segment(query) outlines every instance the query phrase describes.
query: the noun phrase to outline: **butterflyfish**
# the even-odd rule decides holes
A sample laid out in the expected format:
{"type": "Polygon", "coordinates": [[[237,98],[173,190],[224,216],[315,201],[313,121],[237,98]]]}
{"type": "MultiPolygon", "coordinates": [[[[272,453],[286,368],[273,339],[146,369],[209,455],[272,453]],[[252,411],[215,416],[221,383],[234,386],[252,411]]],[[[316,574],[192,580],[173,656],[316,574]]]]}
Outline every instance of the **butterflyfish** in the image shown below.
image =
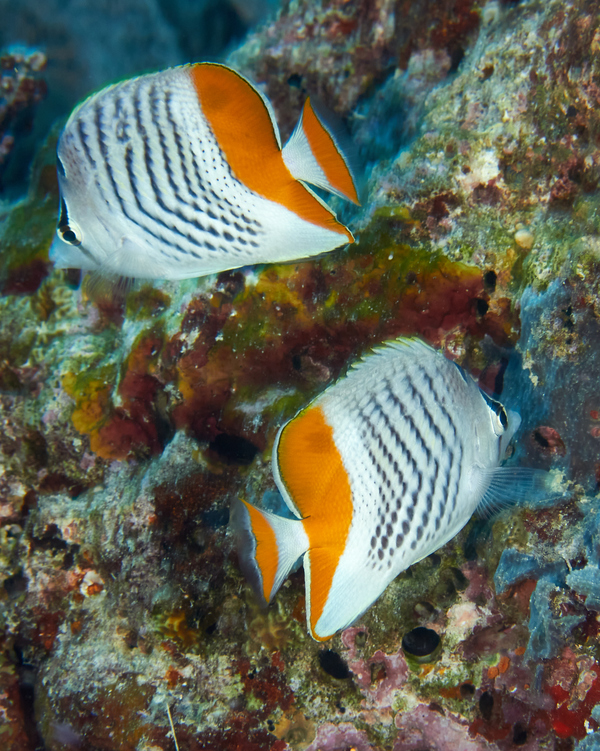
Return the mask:
{"type": "Polygon", "coordinates": [[[325,640],[352,623],[370,607],[399,573],[440,548],[460,531],[477,508],[526,497],[537,471],[499,466],[521,417],[487,396],[461,367],[418,339],[401,338],[376,349],[283,426],[274,444],[272,466],[275,482],[290,512],[291,519],[259,508],[243,500],[236,501],[231,515],[242,569],[264,603],[270,602],[300,556],[304,558],[307,629],[315,640],[325,640]]]}
{"type": "Polygon", "coordinates": [[[351,231],[337,220],[334,212],[304,183],[308,183],[359,204],[355,178],[341,149],[339,136],[307,98],[296,129],[283,149],[274,111],[265,96],[242,75],[223,65],[200,62],[121,82],[92,95],[73,111],[60,137],[57,150],[57,166],[61,198],[57,233],[50,256],[57,268],[78,268],[103,274],[144,278],[183,279],[259,263],[283,262],[317,255],[354,241],[351,231]]]}

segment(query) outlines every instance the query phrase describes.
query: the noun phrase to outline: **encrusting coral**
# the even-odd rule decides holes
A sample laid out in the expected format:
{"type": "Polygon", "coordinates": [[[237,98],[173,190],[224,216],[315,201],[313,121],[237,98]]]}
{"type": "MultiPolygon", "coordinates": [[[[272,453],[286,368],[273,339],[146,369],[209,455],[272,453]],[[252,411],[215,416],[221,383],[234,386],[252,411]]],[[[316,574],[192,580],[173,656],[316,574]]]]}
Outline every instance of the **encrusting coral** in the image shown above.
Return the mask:
{"type": "Polygon", "coordinates": [[[58,201],[53,155],[56,132],[39,151],[27,197],[2,209],[0,324],[0,599],[0,706],[4,747],[9,750],[90,748],[117,749],[179,749],[396,749],[589,749],[597,742],[600,694],[598,552],[600,402],[598,398],[599,201],[598,100],[600,18],[592,2],[489,3],[300,2],[284,4],[276,19],[251,35],[228,61],[263,85],[289,133],[306,91],[316,92],[346,120],[366,166],[363,208],[336,208],[358,238],[356,244],[311,261],[244,269],[180,283],[138,284],[121,295],[107,296],[48,263],[58,201]],[[260,611],[240,573],[228,526],[229,506],[237,497],[278,511],[269,457],[278,427],[373,346],[397,335],[417,335],[447,352],[523,418],[510,462],[551,470],[556,499],[510,507],[489,518],[475,518],[452,542],[399,576],[357,623],[322,646],[306,634],[302,573],[293,573],[268,611],[260,611]]]}

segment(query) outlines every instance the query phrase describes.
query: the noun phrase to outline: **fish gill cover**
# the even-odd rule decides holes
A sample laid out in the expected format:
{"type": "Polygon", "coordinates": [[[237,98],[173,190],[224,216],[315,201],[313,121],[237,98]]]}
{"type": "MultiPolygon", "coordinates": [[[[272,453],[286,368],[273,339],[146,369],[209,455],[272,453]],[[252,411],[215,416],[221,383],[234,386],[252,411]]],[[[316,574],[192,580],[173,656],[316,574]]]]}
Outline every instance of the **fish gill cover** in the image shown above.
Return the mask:
{"type": "MultiPolygon", "coordinates": [[[[67,17],[48,3],[23,18],[29,4],[6,5],[2,43],[42,46],[49,65],[14,80],[50,80],[50,99],[41,104],[39,83],[28,101],[36,153],[27,192],[17,203],[5,192],[1,209],[0,382],[0,570],[2,742],[8,750],[91,748],[118,749],[341,749],[588,749],[597,744],[600,692],[598,549],[600,402],[598,385],[599,213],[600,21],[595,3],[415,2],[297,2],[285,4],[222,59],[257,84],[272,102],[285,141],[308,94],[315,95],[346,122],[366,174],[362,209],[331,203],[358,242],[311,261],[231,270],[196,281],[140,284],[120,295],[108,295],[47,262],[59,203],[53,155],[60,126],[47,127],[95,86],[190,59],[195,19],[132,0],[124,14],[113,20],[114,7],[90,5],[67,17]],[[359,621],[320,647],[306,634],[303,575],[294,572],[269,609],[261,609],[239,571],[227,517],[232,500],[240,498],[282,513],[269,465],[277,429],[372,347],[400,335],[419,336],[455,360],[523,418],[511,462],[551,471],[561,488],[557,502],[522,504],[471,522],[455,539],[399,576],[359,621]],[[425,663],[403,650],[401,643],[419,628],[441,637],[425,663]],[[324,647],[348,672],[323,668],[324,647]],[[47,41],[32,33],[35,19],[51,31],[47,41]]],[[[0,128],[24,140],[23,122],[3,113],[0,128]]],[[[228,8],[241,19],[240,3],[228,8]]]]}

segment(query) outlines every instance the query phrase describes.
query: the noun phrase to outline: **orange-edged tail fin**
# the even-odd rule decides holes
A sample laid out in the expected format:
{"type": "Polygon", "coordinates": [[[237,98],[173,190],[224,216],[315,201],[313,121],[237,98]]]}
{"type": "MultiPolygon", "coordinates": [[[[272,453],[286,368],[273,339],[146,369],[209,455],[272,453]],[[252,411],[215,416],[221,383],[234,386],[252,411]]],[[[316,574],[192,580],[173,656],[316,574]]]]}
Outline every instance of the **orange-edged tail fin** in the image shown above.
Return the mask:
{"type": "Polygon", "coordinates": [[[271,601],[299,557],[307,551],[309,542],[301,520],[288,519],[259,509],[243,500],[234,501],[231,514],[231,524],[236,540],[240,568],[259,597],[265,604],[271,601]]]}
{"type": "Polygon", "coordinates": [[[340,139],[334,128],[329,126],[307,98],[301,117],[292,135],[283,150],[283,157],[286,165],[293,176],[298,180],[304,181],[359,204],[359,200],[356,179],[340,144],[340,139]]]}

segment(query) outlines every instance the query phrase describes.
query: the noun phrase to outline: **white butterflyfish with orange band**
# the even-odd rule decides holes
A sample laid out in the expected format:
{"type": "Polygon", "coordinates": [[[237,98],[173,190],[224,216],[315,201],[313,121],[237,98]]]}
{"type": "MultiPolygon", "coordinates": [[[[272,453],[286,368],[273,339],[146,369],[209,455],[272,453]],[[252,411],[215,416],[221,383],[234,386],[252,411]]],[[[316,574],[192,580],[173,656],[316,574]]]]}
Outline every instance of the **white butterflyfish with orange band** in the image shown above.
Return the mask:
{"type": "Polygon", "coordinates": [[[309,183],[358,204],[356,183],[333,128],[328,126],[307,98],[298,126],[283,149],[271,103],[255,86],[234,70],[219,64],[201,63],[175,68],[121,82],[91,96],[72,112],[58,143],[57,160],[61,198],[57,234],[49,255],[57,267],[78,268],[108,275],[144,278],[185,279],[259,263],[284,262],[317,255],[354,241],[351,231],[337,220],[335,214],[305,183],[309,183]]]}
{"type": "Polygon", "coordinates": [[[446,357],[418,339],[401,338],[376,349],[320,395],[279,431],[273,451],[273,476],[293,518],[285,518],[240,500],[234,504],[232,519],[241,567],[262,601],[270,602],[300,556],[304,562],[308,633],[321,642],[354,622],[381,594],[398,573],[440,548],[462,529],[476,509],[527,497],[529,492],[545,482],[546,472],[499,466],[521,417],[484,394],[470,375],[446,357]]]}

